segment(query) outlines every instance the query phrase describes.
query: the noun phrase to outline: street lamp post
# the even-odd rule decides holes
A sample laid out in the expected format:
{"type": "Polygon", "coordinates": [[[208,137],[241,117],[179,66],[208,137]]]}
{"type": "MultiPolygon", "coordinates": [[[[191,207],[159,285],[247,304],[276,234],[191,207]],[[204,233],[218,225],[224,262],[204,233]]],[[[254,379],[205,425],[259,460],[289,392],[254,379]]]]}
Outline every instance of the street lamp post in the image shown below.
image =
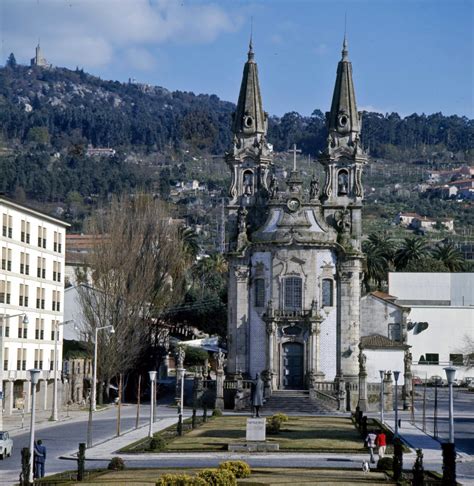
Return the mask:
{"type": "Polygon", "coordinates": [[[40,371],[38,368],[29,370],[32,391],[31,400],[31,411],[30,434],[30,443],[29,448],[30,452],[29,465],[29,483],[33,485],[33,472],[34,450],[35,426],[35,416],[36,386],[38,382],[39,378],[40,371]]]}
{"type": "Polygon", "coordinates": [[[384,422],[384,384],[385,370],[379,370],[379,372],[381,380],[380,401],[380,413],[381,423],[383,426],[384,422]]]}
{"type": "Polygon", "coordinates": [[[183,414],[184,396],[184,385],[185,369],[183,368],[179,368],[178,371],[180,375],[181,383],[180,392],[180,396],[179,417],[179,435],[182,435],[183,414]]]}
{"type": "Polygon", "coordinates": [[[58,355],[59,327],[74,321],[68,320],[60,323],[56,322],[54,326],[54,335],[55,339],[54,354],[54,359],[53,368],[54,372],[53,393],[53,405],[51,419],[53,421],[58,421],[58,409],[57,398],[58,392],[57,388],[58,372],[58,355]]]}
{"type": "Polygon", "coordinates": [[[107,326],[96,327],[95,330],[94,352],[93,371],[92,397],[92,411],[96,411],[96,397],[97,375],[97,364],[98,342],[98,330],[109,329],[112,335],[115,331],[113,325],[105,325],[107,326]]]}
{"type": "Polygon", "coordinates": [[[454,444],[454,421],[453,398],[453,385],[455,377],[456,372],[456,368],[450,366],[445,368],[444,369],[446,373],[449,389],[449,443],[454,444]]]}
{"type": "Polygon", "coordinates": [[[394,437],[398,439],[398,381],[400,373],[399,371],[394,371],[393,374],[394,374],[395,384],[395,430],[394,437]]]}
{"type": "Polygon", "coordinates": [[[23,324],[28,325],[29,322],[28,317],[24,312],[19,314],[12,315],[4,314],[0,315],[1,322],[2,324],[0,328],[0,430],[3,430],[3,401],[4,397],[3,386],[3,376],[4,368],[3,364],[4,360],[4,347],[5,327],[2,322],[15,317],[23,316],[23,324]]]}
{"type": "Polygon", "coordinates": [[[157,372],[155,371],[149,371],[150,384],[151,388],[150,397],[150,414],[149,431],[148,435],[150,438],[153,437],[153,427],[154,407],[155,401],[154,397],[155,393],[155,381],[157,372]]]}

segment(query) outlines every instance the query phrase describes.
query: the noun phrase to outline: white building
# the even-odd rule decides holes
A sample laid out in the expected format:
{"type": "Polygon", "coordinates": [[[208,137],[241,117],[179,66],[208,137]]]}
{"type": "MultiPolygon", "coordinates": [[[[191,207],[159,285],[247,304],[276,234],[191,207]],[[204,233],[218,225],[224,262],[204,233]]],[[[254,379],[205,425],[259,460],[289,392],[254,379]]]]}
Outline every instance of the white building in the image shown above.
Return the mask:
{"type": "Polygon", "coordinates": [[[452,363],[458,370],[456,378],[461,379],[467,376],[474,376],[474,370],[463,365],[474,350],[468,349],[468,343],[474,343],[474,273],[389,273],[389,293],[397,298],[396,303],[410,308],[407,325],[407,343],[413,358],[412,374],[423,379],[438,376],[445,378],[443,368],[452,363]]]}
{"type": "Polygon", "coordinates": [[[61,370],[62,340],[62,326],[58,326],[63,321],[65,238],[67,223],[36,210],[23,206],[0,195],[0,216],[2,220],[2,230],[0,236],[1,267],[0,272],[0,386],[3,393],[3,408],[6,414],[11,414],[14,408],[29,408],[30,384],[27,370],[34,368],[42,370],[38,387],[38,406],[45,409],[51,406],[53,382],[55,325],[59,328],[58,343],[58,369],[61,370]]]}

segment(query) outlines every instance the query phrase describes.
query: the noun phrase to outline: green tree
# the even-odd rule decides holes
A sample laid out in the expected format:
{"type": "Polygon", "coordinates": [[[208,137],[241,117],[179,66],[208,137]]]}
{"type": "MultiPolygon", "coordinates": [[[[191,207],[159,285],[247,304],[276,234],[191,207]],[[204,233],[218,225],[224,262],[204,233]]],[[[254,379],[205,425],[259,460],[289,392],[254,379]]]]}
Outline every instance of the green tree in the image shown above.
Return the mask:
{"type": "Polygon", "coordinates": [[[29,129],[27,137],[28,141],[37,143],[45,145],[49,144],[50,138],[49,132],[47,127],[40,126],[36,126],[29,129]]]}
{"type": "Polygon", "coordinates": [[[396,250],[394,261],[397,271],[404,270],[408,263],[427,257],[431,256],[431,252],[427,241],[420,237],[407,237],[397,251],[396,250]]]}
{"type": "Polygon", "coordinates": [[[419,259],[411,259],[403,269],[404,272],[448,272],[449,270],[442,261],[436,259],[430,256],[426,256],[419,259]]]}
{"type": "Polygon", "coordinates": [[[9,56],[6,62],[6,67],[13,69],[17,67],[17,61],[12,51],[9,56]]]}
{"type": "Polygon", "coordinates": [[[465,261],[461,254],[451,241],[446,243],[437,245],[433,252],[433,257],[443,263],[445,267],[449,269],[449,271],[454,272],[458,272],[464,270],[465,266],[465,261]]]}
{"type": "Polygon", "coordinates": [[[367,291],[371,290],[371,284],[375,284],[377,288],[381,288],[383,283],[387,281],[388,272],[393,268],[393,260],[395,252],[395,241],[385,232],[383,233],[372,233],[363,243],[363,248],[366,258],[366,268],[364,276],[364,283],[367,291]]]}

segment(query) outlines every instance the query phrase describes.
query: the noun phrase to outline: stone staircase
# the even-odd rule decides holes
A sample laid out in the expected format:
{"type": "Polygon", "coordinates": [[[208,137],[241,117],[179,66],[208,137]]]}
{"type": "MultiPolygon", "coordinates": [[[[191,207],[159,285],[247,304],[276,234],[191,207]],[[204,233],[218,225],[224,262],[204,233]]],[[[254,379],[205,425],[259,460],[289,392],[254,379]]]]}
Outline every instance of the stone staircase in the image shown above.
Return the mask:
{"type": "Polygon", "coordinates": [[[326,404],[321,400],[310,399],[309,391],[305,390],[279,390],[274,392],[266,401],[263,407],[263,412],[265,415],[277,412],[281,412],[294,415],[299,414],[306,415],[304,414],[313,415],[334,413],[334,411],[326,404]]]}

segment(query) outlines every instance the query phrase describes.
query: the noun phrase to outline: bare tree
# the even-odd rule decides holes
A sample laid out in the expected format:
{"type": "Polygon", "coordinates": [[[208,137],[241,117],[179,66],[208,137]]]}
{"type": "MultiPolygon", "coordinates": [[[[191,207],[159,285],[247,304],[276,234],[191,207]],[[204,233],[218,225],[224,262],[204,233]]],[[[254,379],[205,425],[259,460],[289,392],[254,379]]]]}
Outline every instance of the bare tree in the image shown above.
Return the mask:
{"type": "MultiPolygon", "coordinates": [[[[156,335],[157,317],[165,308],[179,301],[182,297],[184,274],[189,263],[180,238],[178,225],[173,224],[164,204],[145,195],[113,199],[109,207],[101,209],[89,222],[90,233],[95,237],[95,243],[86,261],[91,281],[79,287],[81,304],[87,333],[92,337],[98,327],[112,325],[116,331],[113,335],[103,331],[98,333],[98,360],[97,367],[99,383],[108,382],[119,373],[125,374],[135,366],[145,344],[150,341],[151,328],[156,335]]],[[[91,339],[91,351],[94,344],[91,339]]]]}

